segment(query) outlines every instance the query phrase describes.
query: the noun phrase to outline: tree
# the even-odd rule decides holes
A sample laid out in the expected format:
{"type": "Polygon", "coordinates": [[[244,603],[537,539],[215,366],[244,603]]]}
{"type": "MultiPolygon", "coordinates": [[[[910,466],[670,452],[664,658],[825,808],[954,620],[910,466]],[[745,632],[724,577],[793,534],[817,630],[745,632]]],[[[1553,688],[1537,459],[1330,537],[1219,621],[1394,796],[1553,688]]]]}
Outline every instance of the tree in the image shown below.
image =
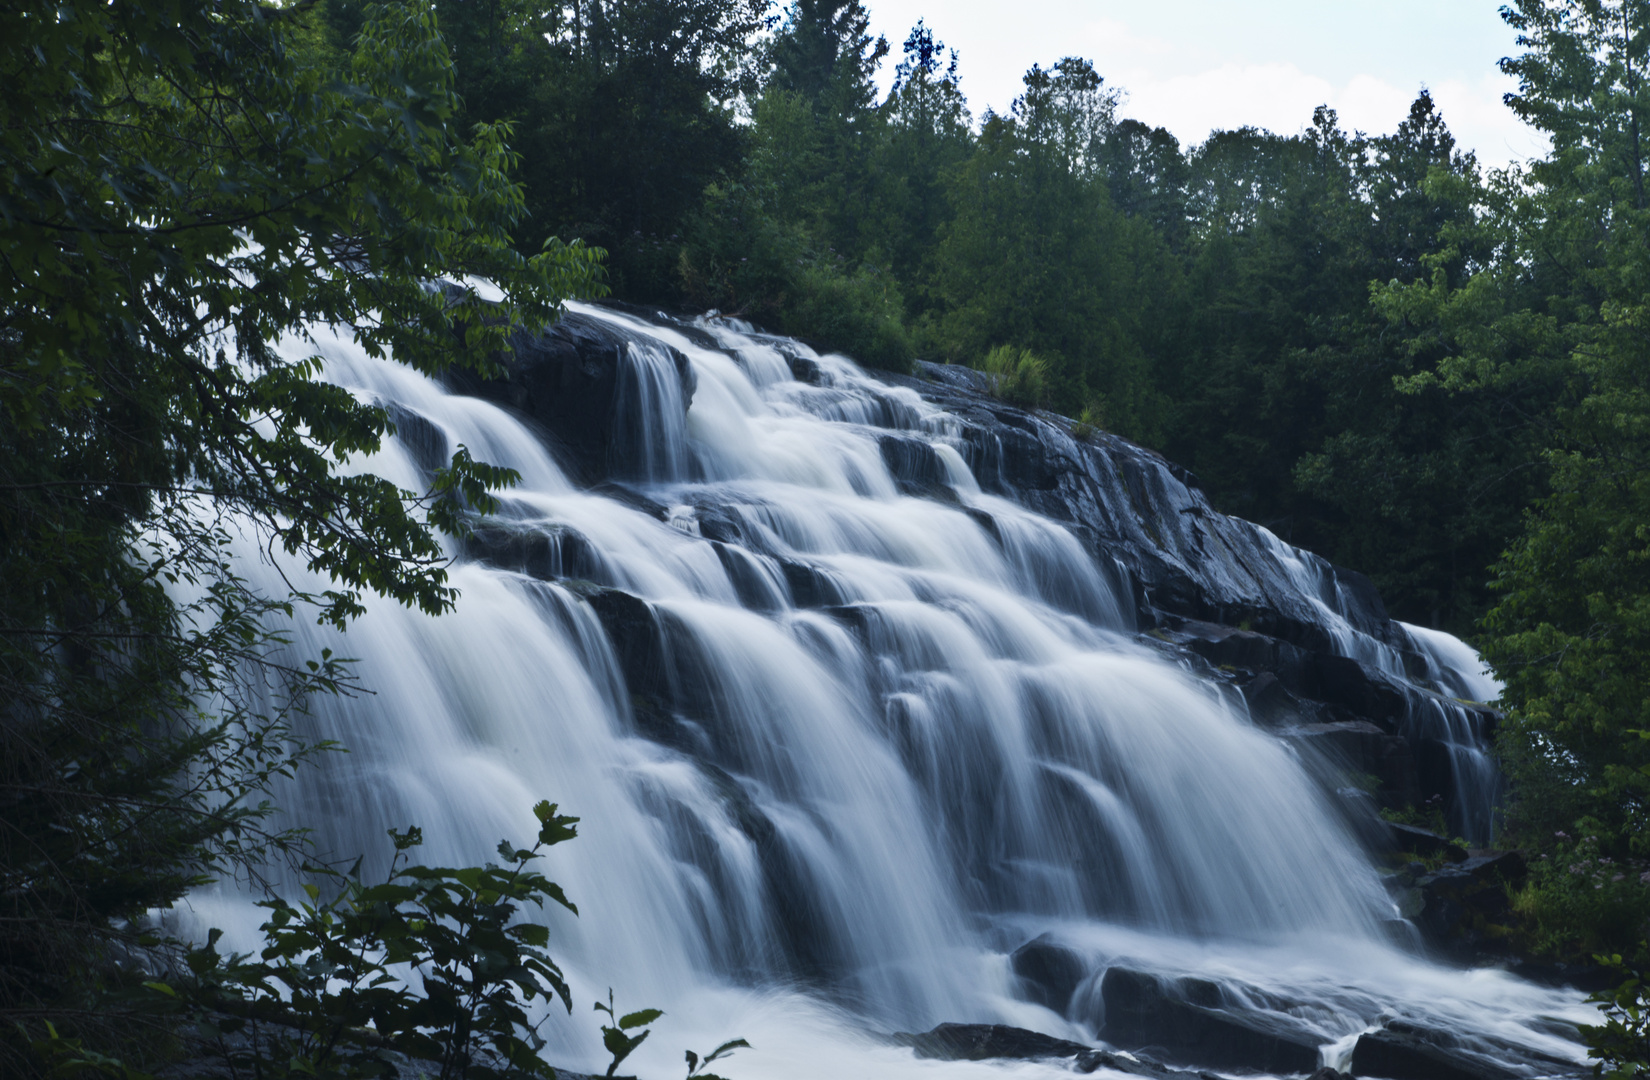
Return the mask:
{"type": "Polygon", "coordinates": [[[1518,903],[1537,942],[1562,952],[1616,952],[1643,966],[1650,901],[1642,887],[1617,897],[1618,885],[1650,867],[1650,742],[1650,699],[1645,692],[1650,644],[1650,336],[1650,214],[1644,202],[1639,127],[1647,102],[1640,75],[1650,49],[1650,6],[1639,0],[1611,3],[1523,0],[1504,10],[1524,52],[1502,63],[1520,84],[1507,103],[1552,138],[1552,154],[1492,186],[1499,238],[1495,262],[1461,282],[1440,265],[1410,284],[1389,286],[1375,295],[1382,310],[1435,332],[1448,354],[1409,388],[1511,397],[1526,388],[1540,387],[1546,406],[1532,424],[1545,449],[1546,485],[1494,572],[1495,605],[1482,622],[1478,643],[1505,685],[1502,749],[1513,784],[1505,819],[1510,839],[1546,856],[1518,903]]]}
{"type": "Polygon", "coordinates": [[[887,127],[870,165],[874,175],[877,245],[913,305],[916,317],[932,306],[927,290],[930,263],[941,228],[950,216],[945,191],[945,175],[967,158],[971,148],[970,115],[960,85],[957,52],[946,48],[921,20],[904,41],[892,88],[882,108],[887,127]]]}
{"type": "MultiPolygon", "coordinates": [[[[1435,386],[1409,393],[1397,391],[1393,381],[1432,371],[1450,350],[1433,329],[1402,317],[1389,321],[1357,296],[1354,306],[1331,342],[1314,352],[1307,376],[1325,385],[1325,436],[1295,464],[1297,533],[1330,557],[1371,574],[1396,617],[1465,633],[1488,607],[1487,570],[1518,532],[1523,509],[1536,496],[1541,478],[1539,417],[1550,400],[1546,383],[1451,394],[1435,386]]],[[[1370,278],[1385,285],[1412,283],[1439,273],[1456,284],[1493,266],[1501,233],[1488,191],[1471,156],[1462,154],[1425,88],[1393,134],[1367,139],[1355,180],[1367,210],[1358,239],[1370,278]]]]}
{"type": "Polygon", "coordinates": [[[987,114],[972,156],[949,174],[950,220],[943,228],[934,259],[935,290],[944,305],[932,331],[943,353],[953,360],[980,361],[1000,345],[1031,350],[1048,365],[1050,405],[1074,415],[1085,409],[1121,433],[1149,440],[1157,437],[1164,407],[1152,381],[1151,326],[1155,307],[1177,291],[1176,272],[1163,243],[1146,222],[1124,218],[1112,207],[1101,170],[1104,141],[1114,117],[1116,100],[1087,60],[1066,57],[1048,70],[1034,66],[1025,76],[1026,93],[1016,100],[1011,116],[987,114]]]}
{"type": "Polygon", "coordinates": [[[339,689],[348,672],[328,655],[289,667],[274,662],[280,619],[301,608],[340,625],[359,612],[366,588],[434,612],[453,603],[437,531],[457,528],[509,475],[459,451],[422,494],[344,465],[376,449],[391,426],[385,412],[326,382],[319,359],[294,359],[276,343],[314,323],[343,324],[367,350],[434,373],[455,362],[489,369],[513,324],[549,321],[563,296],[598,289],[597,252],[554,242],[530,259],[516,252],[509,233],[524,213],[503,126],[480,126],[460,138],[451,64],[432,9],[417,0],[363,8],[360,34],[341,66],[320,63],[303,8],[270,8],[245,0],[116,6],[74,0],[66,4],[15,4],[0,12],[0,67],[13,91],[0,107],[0,731],[0,1062],[9,1074],[29,1074],[28,1038],[47,1020],[108,1046],[136,1032],[118,1010],[98,1009],[98,996],[146,946],[139,917],[207,877],[255,862],[287,839],[260,833],[262,785],[299,761],[282,721],[309,693],[339,689]],[[228,546],[247,537],[333,581],[322,593],[260,596],[234,574],[228,546]],[[471,287],[432,288],[437,277],[489,276],[507,292],[503,305],[485,304],[471,287]]]}
{"type": "MultiPolygon", "coordinates": [[[[436,7],[451,48],[462,130],[474,122],[511,124],[511,147],[520,157],[513,174],[524,190],[526,217],[518,225],[519,240],[532,251],[548,236],[576,237],[605,246],[615,287],[630,297],[656,299],[670,293],[684,225],[706,186],[725,170],[733,170],[746,151],[734,109],[756,90],[758,65],[753,38],[771,26],[766,0],[582,0],[569,5],[537,5],[518,0],[438,0],[436,7]]],[[[341,17],[336,38],[346,42],[351,22],[341,17]]],[[[339,11],[350,0],[326,0],[339,11]]]]}
{"type": "Polygon", "coordinates": [[[890,50],[886,39],[868,35],[869,14],[857,0],[797,0],[772,47],[773,69],[756,109],[756,122],[774,133],[804,152],[794,155],[757,152],[757,158],[808,229],[829,252],[856,261],[864,257],[870,241],[868,208],[873,183],[868,163],[882,132],[872,75],[890,50]]]}

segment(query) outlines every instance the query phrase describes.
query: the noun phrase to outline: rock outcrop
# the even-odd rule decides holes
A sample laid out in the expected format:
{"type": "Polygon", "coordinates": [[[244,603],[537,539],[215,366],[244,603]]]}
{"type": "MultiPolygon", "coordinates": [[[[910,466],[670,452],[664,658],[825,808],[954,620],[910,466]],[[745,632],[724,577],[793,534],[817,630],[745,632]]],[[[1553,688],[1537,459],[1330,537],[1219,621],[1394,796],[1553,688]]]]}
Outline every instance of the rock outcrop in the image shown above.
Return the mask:
{"type": "Polygon", "coordinates": [[[1323,1036],[1283,1011],[1236,1007],[1223,986],[1208,980],[1192,978],[1173,979],[1114,966],[1103,975],[1100,990],[1102,1008],[1097,1027],[1106,1041],[1129,1050],[1145,1050],[1172,1063],[1223,1069],[1252,1070],[1271,1073],[1307,1073],[1318,1067],[1323,1036]]]}
{"type": "MultiPolygon", "coordinates": [[[[961,498],[946,463],[959,453],[983,489],[1064,525],[1126,600],[1123,618],[1142,642],[1207,678],[1314,767],[1376,853],[1391,853],[1393,897],[1406,917],[1438,947],[1465,958],[1495,943],[1496,891],[1522,871],[1508,857],[1467,850],[1448,837],[1381,822],[1376,810],[1431,801],[1446,812],[1449,834],[1484,842],[1494,773],[1483,753],[1499,716],[1487,706],[1466,701],[1421,639],[1390,619],[1370,581],[1215,510],[1193,476],[1151,451],[1105,433],[1080,433],[1064,418],[1005,405],[970,369],[921,363],[913,376],[879,376],[900,390],[855,405],[900,493],[958,506],[1000,545],[1008,542],[988,502],[961,498]],[[914,421],[913,394],[948,414],[941,431],[914,421]]],[[[702,538],[748,610],[810,609],[864,640],[878,634],[876,611],[855,603],[827,566],[762,541],[762,527],[710,493],[682,494],[693,506],[663,506],[677,491],[638,484],[658,463],[640,428],[681,424],[698,388],[687,356],[621,324],[577,312],[543,335],[523,339],[500,379],[453,375],[453,388],[505,404],[542,432],[585,487],[702,538]],[[675,410],[670,416],[636,418],[636,409],[675,410]]],[[[471,556],[574,588],[603,628],[628,690],[638,734],[693,757],[728,802],[733,820],[755,843],[800,977],[829,973],[835,958],[808,952],[823,919],[767,818],[735,777],[742,747],[718,725],[714,682],[692,639],[665,609],[613,586],[597,547],[573,529],[481,522],[467,542],[471,556]]],[[[1291,1003],[1256,1009],[1249,993],[1239,1003],[1217,984],[1115,968],[1100,973],[1072,949],[1044,936],[1016,949],[1011,963],[1027,999],[1094,1026],[1109,1043],[1169,1063],[1122,1067],[1092,1056],[1112,1052],[1023,1038],[1007,1028],[952,1024],[906,1039],[919,1053],[956,1058],[1073,1056],[1078,1070],[1190,1067],[1309,1073],[1318,1067],[1322,1034],[1291,1016],[1291,1003]],[[1091,1016],[1074,1015],[1097,1000],[1103,1007],[1091,1016]]],[[[1387,1025],[1359,1053],[1369,1062],[1459,1060],[1456,1050],[1387,1025]]],[[[775,338],[795,377],[819,394],[832,390],[830,366],[775,338]]],[[[439,432],[410,412],[394,419],[432,463],[446,451],[439,432]]],[[[672,332],[715,346],[705,328],[659,316],[672,332]]]]}
{"type": "MultiPolygon", "coordinates": [[[[1295,741],[1333,785],[1372,796],[1374,809],[1442,799],[1453,831],[1482,842],[1489,822],[1485,795],[1461,776],[1462,739],[1484,744],[1498,719],[1492,710],[1452,699],[1408,634],[1390,619],[1367,578],[1287,545],[1258,527],[1215,511],[1191,474],[1150,451],[1100,431],[1079,438],[1065,418],[1010,406],[992,397],[981,375],[969,369],[921,362],[914,376],[879,376],[948,411],[949,435],[983,488],[1060,522],[1089,549],[1100,569],[1124,586],[1142,637],[1240,694],[1256,721],[1295,741]]],[[[668,420],[628,415],[642,408],[686,410],[695,392],[694,369],[683,354],[614,322],[572,312],[543,335],[521,337],[502,377],[485,381],[465,371],[449,376],[454,388],[510,406],[541,430],[585,484],[663,520],[667,511],[626,482],[647,472],[647,449],[637,442],[639,427],[668,420]],[[638,395],[650,376],[656,393],[638,395]]],[[[795,559],[778,559],[783,582],[770,582],[744,555],[752,540],[725,507],[693,506],[696,529],[711,542],[747,605],[760,611],[786,602],[853,618],[828,570],[795,559]]],[[[909,407],[891,400],[868,409],[884,463],[904,493],[958,503],[929,435],[911,430],[909,407]]],[[[578,534],[510,536],[507,529],[487,522],[469,542],[473,554],[538,576],[599,579],[598,556],[578,534]]],[[[668,718],[692,713],[668,693],[656,664],[620,647],[650,734],[676,744],[683,735],[668,718]]],[[[796,377],[815,386],[828,382],[818,363],[781,339],[796,377]]],[[[613,602],[600,609],[621,642],[633,639],[632,622],[613,602]]],[[[697,342],[715,343],[703,327],[660,315],[653,320],[697,342]]],[[[410,414],[395,420],[423,443],[438,438],[410,414]]],[[[997,531],[989,512],[968,508],[989,534],[997,531]]],[[[1381,831],[1370,829],[1372,846],[1381,846],[1381,831]]]]}

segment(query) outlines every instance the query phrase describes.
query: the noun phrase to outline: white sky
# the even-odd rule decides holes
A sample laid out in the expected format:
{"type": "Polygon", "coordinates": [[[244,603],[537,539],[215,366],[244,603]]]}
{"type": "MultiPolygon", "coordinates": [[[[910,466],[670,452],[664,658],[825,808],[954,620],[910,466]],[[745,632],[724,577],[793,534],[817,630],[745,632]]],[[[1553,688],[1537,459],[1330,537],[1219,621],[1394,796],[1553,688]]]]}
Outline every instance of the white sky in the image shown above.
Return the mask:
{"type": "Polygon", "coordinates": [[[1516,85],[1496,70],[1496,60],[1516,51],[1514,33],[1498,16],[1498,0],[1075,0],[866,0],[874,32],[887,35],[893,50],[878,76],[885,91],[909,28],[922,16],[939,39],[959,51],[962,86],[977,120],[990,107],[1006,112],[1029,66],[1076,54],[1093,60],[1108,84],[1127,91],[1122,114],[1172,131],[1185,144],[1202,141],[1212,129],[1252,125],[1291,135],[1306,126],[1315,106],[1325,102],[1338,110],[1343,127],[1373,134],[1391,132],[1401,120],[1422,83],[1428,86],[1458,142],[1490,167],[1542,154],[1546,140],[1516,120],[1501,98],[1516,85]]]}

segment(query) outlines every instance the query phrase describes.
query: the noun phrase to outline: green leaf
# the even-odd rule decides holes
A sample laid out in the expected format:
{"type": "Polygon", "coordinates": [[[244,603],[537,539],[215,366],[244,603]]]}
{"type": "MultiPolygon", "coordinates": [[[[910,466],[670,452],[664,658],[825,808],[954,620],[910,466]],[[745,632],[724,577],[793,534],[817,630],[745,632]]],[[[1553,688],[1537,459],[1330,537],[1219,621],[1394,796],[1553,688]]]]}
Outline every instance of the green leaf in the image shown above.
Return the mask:
{"type": "Polygon", "coordinates": [[[541,924],[522,924],[512,928],[512,932],[527,945],[537,948],[543,948],[548,945],[549,937],[549,929],[541,924]]]}
{"type": "Polygon", "coordinates": [[[644,1025],[651,1024],[664,1014],[661,1010],[651,1008],[636,1011],[625,1015],[618,1022],[619,1028],[627,1030],[644,1025]]]}

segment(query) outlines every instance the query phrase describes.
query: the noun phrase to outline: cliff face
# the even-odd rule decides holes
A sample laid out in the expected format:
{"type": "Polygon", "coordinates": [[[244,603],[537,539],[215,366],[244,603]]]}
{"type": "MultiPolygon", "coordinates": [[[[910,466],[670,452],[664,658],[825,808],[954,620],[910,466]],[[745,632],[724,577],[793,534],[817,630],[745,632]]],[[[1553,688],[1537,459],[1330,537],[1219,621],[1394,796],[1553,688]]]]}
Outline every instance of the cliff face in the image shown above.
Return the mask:
{"type": "MultiPolygon", "coordinates": [[[[1104,432],[1077,433],[1066,418],[1010,407],[991,397],[983,375],[965,368],[923,363],[918,377],[882,376],[892,383],[908,386],[961,420],[967,460],[983,487],[1064,524],[1102,564],[1115,564],[1130,586],[1139,631],[1199,660],[1202,673],[1242,692],[1253,719],[1309,746],[1384,806],[1441,804],[1451,831],[1481,844],[1490,841],[1494,767],[1484,754],[1499,714],[1472,699],[1486,697],[1484,681],[1456,669],[1429,647],[1431,636],[1392,621],[1369,578],[1284,543],[1260,526],[1215,511],[1191,474],[1151,451],[1104,432]]],[[[915,495],[930,481],[921,469],[901,469],[915,454],[884,454],[915,495]]]]}
{"type": "MultiPolygon", "coordinates": [[[[1487,844],[1496,774],[1485,752],[1498,714],[1470,700],[1485,696],[1484,681],[1453,667],[1425,636],[1391,620],[1368,578],[1285,544],[1263,528],[1215,511],[1192,475],[1157,454],[1102,431],[1080,431],[1065,417],[1010,406],[992,396],[984,375],[966,368],[921,362],[914,376],[874,373],[887,387],[908,390],[947,415],[942,429],[984,492],[1006,498],[1065,526],[1130,604],[1124,616],[1143,639],[1244,698],[1253,719],[1299,744],[1328,780],[1357,807],[1419,804],[1441,808],[1452,833],[1487,844]]],[[[661,419],[638,415],[651,401],[634,390],[640,353],[679,383],[678,406],[685,409],[696,389],[687,357],[595,314],[573,312],[545,334],[520,338],[504,379],[455,376],[453,388],[507,405],[531,419],[583,483],[665,519],[667,511],[632,482],[645,475],[648,452],[636,434],[661,419]]],[[[595,599],[626,666],[642,728],[662,740],[681,742],[669,717],[691,715],[695,688],[682,660],[666,661],[668,632],[650,625],[646,606],[619,595],[595,599]]],[[[933,419],[914,416],[908,396],[893,391],[861,417],[878,432],[880,455],[902,494],[956,504],[953,477],[936,450],[933,419]]],[[[576,534],[551,544],[488,525],[471,541],[478,556],[543,575],[599,578],[586,563],[595,556],[576,534]]],[[[729,572],[749,573],[736,551],[759,546],[732,514],[709,504],[694,507],[693,527],[714,543],[729,572]]],[[[826,574],[802,562],[780,560],[790,601],[801,607],[842,608],[826,574]]],[[[799,382],[828,389],[833,378],[805,345],[769,337],[799,382]]],[[[709,348],[719,347],[713,324],[631,312],[709,348]]],[[[970,506],[973,518],[997,536],[989,511],[970,506]]],[[[1378,827],[1362,821],[1373,845],[1387,843],[1378,827]]],[[[761,583],[751,581],[749,603],[761,606],[761,583]]]]}
{"type": "MultiPolygon", "coordinates": [[[[1008,915],[1011,936],[1050,912],[1194,935],[1313,919],[1364,887],[1360,934],[1392,933],[1464,960],[1494,959],[1509,881],[1523,872],[1517,856],[1467,850],[1432,832],[1383,822],[1380,809],[1415,805],[1441,812],[1448,834],[1486,845],[1499,776],[1488,750],[1496,688],[1459,641],[1392,621],[1370,582],[1214,509],[1192,476],[1151,451],[1049,414],[1006,405],[972,370],[922,363],[912,375],[877,374],[748,327],[613,308],[584,308],[520,346],[500,379],[454,376],[452,389],[506,405],[538,432],[582,492],[478,521],[468,554],[505,569],[553,581],[623,688],[620,727],[690,773],[751,857],[741,889],[764,904],[763,932],[732,948],[730,966],[826,990],[855,984],[862,901],[823,902],[830,875],[812,855],[816,824],[875,795],[808,803],[806,774],[834,745],[811,741],[845,699],[877,749],[844,754],[856,769],[878,754],[911,777],[921,803],[877,804],[878,821],[920,821],[947,859],[961,906],[985,919],[1008,915]],[[772,642],[797,635],[844,675],[795,700],[786,681],[806,682],[802,654],[774,681],[738,683],[772,642]],[[1057,755],[1107,727],[1114,694],[1122,728],[1159,738],[1142,754],[1117,741],[1072,768],[1057,755]],[[1174,704],[1149,708],[1104,656],[1125,656],[1154,679],[1149,694],[1191,686],[1174,704]],[[1084,680],[1041,682],[1066,640],[1083,641],[1084,680]],[[1013,667],[1016,690],[971,698],[969,678],[1013,667]],[[1377,876],[1332,818],[1337,813],[1393,873],[1377,876]],[[1055,632],[1017,639],[987,607],[1055,632]],[[1078,888],[1051,900],[1036,891],[1068,871],[1078,888]],[[1333,866],[1311,835],[1320,826],[1336,835],[1333,866]],[[1291,782],[1311,796],[1286,804],[1266,800],[1291,782]],[[1303,882],[1313,890],[1307,902],[1273,900],[1303,882]],[[1142,901],[1130,884],[1176,881],[1142,901]],[[1200,708],[1215,714],[1215,726],[1186,726],[1200,708]],[[1291,749],[1256,737],[1232,710],[1291,749]],[[920,529],[954,533],[924,548],[920,529]],[[1208,767],[1153,768],[1197,756],[1208,767]],[[1224,783],[1219,805],[1196,801],[1224,783]],[[771,707],[786,724],[756,724],[771,707]],[[1261,744],[1268,766],[1242,754],[1261,744]]],[[[1157,1047],[1176,1064],[1272,1071],[1311,1071],[1330,1036],[1307,1017],[1323,1003],[1236,982],[1132,968],[1055,929],[992,945],[1012,954],[1017,992],[1127,1048],[1157,1047]]],[[[1501,1076],[1482,1062],[1523,1052],[1398,1023],[1363,999],[1334,1005],[1333,1040],[1366,1025],[1353,1065],[1392,1055],[1451,1061],[1449,1076],[1501,1076]]],[[[930,1056],[1045,1056],[1049,1042],[1012,1029],[966,1028],[905,1038],[930,1056]]],[[[682,814],[661,813],[689,858],[711,868],[725,841],[682,814]]],[[[432,463],[442,456],[439,431],[397,414],[401,437],[432,463]]]]}

